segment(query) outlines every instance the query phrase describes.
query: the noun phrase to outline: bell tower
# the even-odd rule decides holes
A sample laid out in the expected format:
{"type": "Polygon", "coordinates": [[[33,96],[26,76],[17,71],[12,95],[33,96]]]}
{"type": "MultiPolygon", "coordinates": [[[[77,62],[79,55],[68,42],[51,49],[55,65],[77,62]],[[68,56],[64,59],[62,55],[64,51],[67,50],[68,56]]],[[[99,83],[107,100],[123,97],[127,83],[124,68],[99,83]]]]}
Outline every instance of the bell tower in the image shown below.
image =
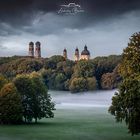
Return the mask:
{"type": "Polygon", "coordinates": [[[35,51],[35,56],[36,58],[40,58],[41,56],[41,43],[40,42],[36,42],[35,46],[36,44],[35,51]]]}
{"type": "Polygon", "coordinates": [[[63,51],[63,56],[65,59],[66,61],[67,57],[67,50],[65,48],[63,51]]]}
{"type": "Polygon", "coordinates": [[[34,57],[34,44],[35,43],[31,42],[29,44],[29,50],[28,54],[30,57],[34,57]]]}
{"type": "Polygon", "coordinates": [[[74,59],[75,61],[79,61],[79,51],[78,46],[75,50],[75,54],[74,59]]]}

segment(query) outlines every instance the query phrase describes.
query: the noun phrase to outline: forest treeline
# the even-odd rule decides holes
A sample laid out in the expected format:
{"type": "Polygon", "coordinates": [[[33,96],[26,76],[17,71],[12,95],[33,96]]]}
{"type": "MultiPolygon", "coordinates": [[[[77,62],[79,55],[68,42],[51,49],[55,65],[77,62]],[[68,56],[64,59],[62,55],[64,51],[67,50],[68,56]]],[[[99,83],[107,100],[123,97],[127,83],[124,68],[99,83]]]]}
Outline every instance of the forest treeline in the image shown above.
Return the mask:
{"type": "Polygon", "coordinates": [[[101,89],[113,89],[117,87],[121,80],[121,78],[118,73],[118,68],[122,58],[121,57],[120,55],[111,55],[107,57],[97,57],[93,59],[87,61],[85,60],[81,60],[77,62],[67,59],[66,61],[63,56],[57,55],[56,55],[49,58],[39,58],[41,59],[34,58],[17,56],[9,57],[1,57],[0,60],[0,73],[10,80],[11,80],[18,75],[23,74],[29,74],[35,71],[42,75],[42,76],[47,87],[52,90],[64,90],[74,92],[78,92],[94,90],[101,89]]]}

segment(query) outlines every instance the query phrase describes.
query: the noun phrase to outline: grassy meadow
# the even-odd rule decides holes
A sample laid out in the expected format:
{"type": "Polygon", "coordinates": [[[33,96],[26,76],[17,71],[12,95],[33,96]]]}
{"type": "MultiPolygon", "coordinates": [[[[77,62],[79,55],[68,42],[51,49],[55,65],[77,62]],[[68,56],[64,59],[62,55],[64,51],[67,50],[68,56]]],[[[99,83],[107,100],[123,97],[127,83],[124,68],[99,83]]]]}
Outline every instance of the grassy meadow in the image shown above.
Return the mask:
{"type": "Polygon", "coordinates": [[[97,108],[85,107],[79,108],[81,107],[77,108],[60,108],[55,111],[55,118],[49,119],[44,119],[40,120],[38,124],[24,125],[16,125],[0,126],[0,140],[139,140],[140,136],[131,136],[128,132],[125,125],[124,124],[116,123],[113,117],[107,112],[107,108],[97,108]]]}

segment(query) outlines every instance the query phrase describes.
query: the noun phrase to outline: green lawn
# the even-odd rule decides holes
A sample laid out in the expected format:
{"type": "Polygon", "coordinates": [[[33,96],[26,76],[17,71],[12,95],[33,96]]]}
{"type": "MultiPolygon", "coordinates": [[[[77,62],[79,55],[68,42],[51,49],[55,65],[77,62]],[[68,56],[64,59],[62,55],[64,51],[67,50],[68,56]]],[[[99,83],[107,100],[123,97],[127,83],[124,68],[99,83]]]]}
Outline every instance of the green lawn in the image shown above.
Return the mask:
{"type": "Polygon", "coordinates": [[[116,123],[115,123],[114,119],[111,115],[107,113],[107,108],[81,108],[79,109],[57,109],[55,112],[55,118],[51,119],[45,119],[41,120],[38,124],[26,125],[5,126],[0,126],[0,140],[140,140],[140,136],[135,136],[133,137],[127,133],[127,130],[124,124],[116,123]]]}

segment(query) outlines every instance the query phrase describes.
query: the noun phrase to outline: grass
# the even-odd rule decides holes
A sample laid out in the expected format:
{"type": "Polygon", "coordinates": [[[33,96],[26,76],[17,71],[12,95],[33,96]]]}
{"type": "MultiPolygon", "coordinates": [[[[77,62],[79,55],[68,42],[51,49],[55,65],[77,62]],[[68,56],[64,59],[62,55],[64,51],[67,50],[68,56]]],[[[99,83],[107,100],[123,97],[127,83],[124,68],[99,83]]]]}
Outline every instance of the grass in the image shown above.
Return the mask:
{"type": "Polygon", "coordinates": [[[107,108],[77,108],[75,109],[57,109],[55,112],[55,118],[51,119],[42,119],[38,124],[24,125],[17,125],[0,126],[0,140],[139,140],[140,136],[132,136],[126,131],[128,131],[125,125],[125,124],[116,123],[114,119],[111,115],[107,113],[107,108]]]}

